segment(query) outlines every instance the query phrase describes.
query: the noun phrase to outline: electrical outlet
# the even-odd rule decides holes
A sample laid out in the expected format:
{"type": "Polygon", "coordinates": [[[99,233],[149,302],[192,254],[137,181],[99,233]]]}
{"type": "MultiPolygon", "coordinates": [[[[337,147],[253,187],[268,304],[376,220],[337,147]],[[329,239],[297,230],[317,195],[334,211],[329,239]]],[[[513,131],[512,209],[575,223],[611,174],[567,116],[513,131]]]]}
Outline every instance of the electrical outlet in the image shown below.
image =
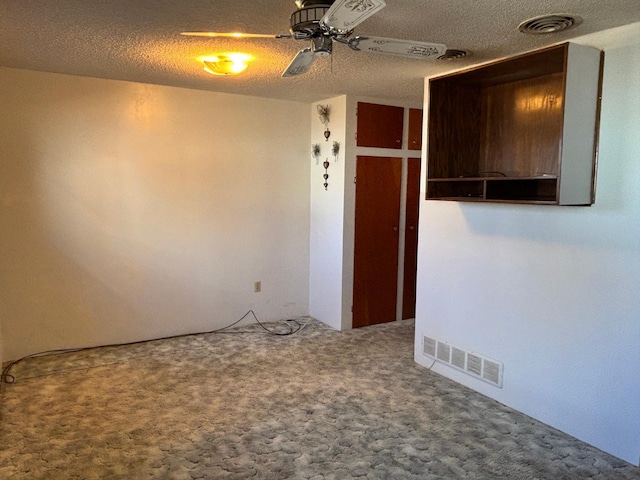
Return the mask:
{"type": "Polygon", "coordinates": [[[258,281],[254,282],[254,293],[258,293],[261,292],[261,281],[258,281]]]}

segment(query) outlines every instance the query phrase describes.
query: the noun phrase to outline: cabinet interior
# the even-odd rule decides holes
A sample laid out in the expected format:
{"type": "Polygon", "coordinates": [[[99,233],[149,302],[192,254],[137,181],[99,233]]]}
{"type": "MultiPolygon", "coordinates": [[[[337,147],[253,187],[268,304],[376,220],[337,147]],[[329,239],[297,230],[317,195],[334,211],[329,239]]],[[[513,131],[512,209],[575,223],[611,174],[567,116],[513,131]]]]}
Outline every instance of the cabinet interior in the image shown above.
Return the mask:
{"type": "Polygon", "coordinates": [[[427,198],[446,199],[556,203],[558,195],[558,179],[561,160],[564,111],[565,69],[567,50],[565,45],[501,61],[491,65],[431,80],[429,85],[428,180],[427,198]]]}

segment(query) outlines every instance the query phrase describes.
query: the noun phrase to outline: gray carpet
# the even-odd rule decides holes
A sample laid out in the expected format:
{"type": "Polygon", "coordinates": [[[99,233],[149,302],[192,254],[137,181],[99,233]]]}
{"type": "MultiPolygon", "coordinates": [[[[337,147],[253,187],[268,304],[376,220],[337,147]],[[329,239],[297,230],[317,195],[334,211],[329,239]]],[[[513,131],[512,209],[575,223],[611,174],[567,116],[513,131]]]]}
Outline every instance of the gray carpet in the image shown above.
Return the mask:
{"type": "MultiPolygon", "coordinates": [[[[413,363],[413,323],[405,321],[339,333],[315,321],[292,337],[251,334],[202,334],[124,347],[113,347],[26,360],[13,368],[17,383],[2,386],[0,410],[0,479],[321,479],[640,479],[640,470],[413,363]]],[[[260,330],[256,325],[241,330],[260,330]]]]}

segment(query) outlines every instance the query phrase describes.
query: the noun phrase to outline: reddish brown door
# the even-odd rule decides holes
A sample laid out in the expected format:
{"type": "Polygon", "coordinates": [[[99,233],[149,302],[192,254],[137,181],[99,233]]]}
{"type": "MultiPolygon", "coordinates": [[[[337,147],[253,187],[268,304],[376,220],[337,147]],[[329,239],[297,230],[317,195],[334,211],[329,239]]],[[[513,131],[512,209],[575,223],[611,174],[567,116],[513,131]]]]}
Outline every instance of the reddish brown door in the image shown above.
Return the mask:
{"type": "Polygon", "coordinates": [[[356,188],[353,313],[353,327],[361,327],[396,320],[399,228],[400,192],[402,165],[402,158],[358,156],[356,168],[356,188]]]}
{"type": "Polygon", "coordinates": [[[419,203],[420,165],[420,158],[408,158],[406,211],[404,263],[403,288],[402,319],[415,318],[416,286],[418,231],[419,203]]]}

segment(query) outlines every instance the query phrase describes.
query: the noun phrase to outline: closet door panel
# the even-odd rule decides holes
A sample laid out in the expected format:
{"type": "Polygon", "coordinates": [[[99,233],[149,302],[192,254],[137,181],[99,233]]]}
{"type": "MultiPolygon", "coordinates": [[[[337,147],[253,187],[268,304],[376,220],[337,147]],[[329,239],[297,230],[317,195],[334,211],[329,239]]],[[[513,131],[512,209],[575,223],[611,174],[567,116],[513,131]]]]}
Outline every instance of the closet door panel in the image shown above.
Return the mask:
{"type": "Polygon", "coordinates": [[[402,158],[358,156],[356,168],[355,244],[354,259],[353,327],[361,327],[396,320],[400,202],[400,194],[402,167],[402,158]]]}

